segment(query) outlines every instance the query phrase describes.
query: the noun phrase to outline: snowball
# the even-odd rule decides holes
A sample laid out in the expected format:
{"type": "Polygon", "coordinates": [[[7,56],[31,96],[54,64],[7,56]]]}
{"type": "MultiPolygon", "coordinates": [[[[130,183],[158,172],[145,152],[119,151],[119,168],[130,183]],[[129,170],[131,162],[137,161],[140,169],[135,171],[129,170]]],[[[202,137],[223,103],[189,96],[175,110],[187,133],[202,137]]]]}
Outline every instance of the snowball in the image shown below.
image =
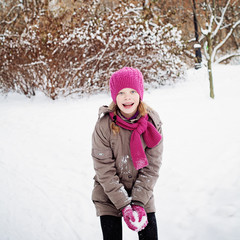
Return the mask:
{"type": "Polygon", "coordinates": [[[143,216],[140,222],[139,223],[138,213],[135,211],[133,211],[133,213],[135,220],[134,222],[130,220],[130,221],[132,224],[133,225],[137,228],[135,231],[138,232],[144,229],[146,226],[143,225],[145,224],[147,220],[147,216],[143,216]]]}

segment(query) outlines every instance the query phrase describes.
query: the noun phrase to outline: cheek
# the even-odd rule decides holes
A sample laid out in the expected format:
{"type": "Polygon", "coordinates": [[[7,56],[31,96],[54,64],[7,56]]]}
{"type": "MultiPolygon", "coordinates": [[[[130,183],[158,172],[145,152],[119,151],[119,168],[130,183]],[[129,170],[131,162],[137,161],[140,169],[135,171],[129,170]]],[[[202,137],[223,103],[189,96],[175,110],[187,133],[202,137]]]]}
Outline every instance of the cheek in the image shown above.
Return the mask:
{"type": "Polygon", "coordinates": [[[138,95],[134,98],[136,102],[139,102],[140,100],[140,96],[138,95]]]}
{"type": "Polygon", "coordinates": [[[119,97],[116,98],[116,103],[118,107],[119,107],[119,106],[121,102],[121,98],[119,97]]]}

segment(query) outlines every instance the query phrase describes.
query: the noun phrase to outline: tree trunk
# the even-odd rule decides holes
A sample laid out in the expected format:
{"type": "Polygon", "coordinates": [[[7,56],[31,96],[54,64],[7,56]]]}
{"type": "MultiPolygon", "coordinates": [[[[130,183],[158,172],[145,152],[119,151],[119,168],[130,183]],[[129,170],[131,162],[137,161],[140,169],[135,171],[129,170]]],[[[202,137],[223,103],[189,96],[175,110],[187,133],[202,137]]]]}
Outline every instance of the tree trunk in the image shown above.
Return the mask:
{"type": "Polygon", "coordinates": [[[208,56],[207,61],[208,69],[208,73],[210,88],[210,97],[214,99],[214,91],[213,82],[212,65],[212,43],[211,34],[210,32],[207,36],[208,50],[207,48],[208,56]]]}

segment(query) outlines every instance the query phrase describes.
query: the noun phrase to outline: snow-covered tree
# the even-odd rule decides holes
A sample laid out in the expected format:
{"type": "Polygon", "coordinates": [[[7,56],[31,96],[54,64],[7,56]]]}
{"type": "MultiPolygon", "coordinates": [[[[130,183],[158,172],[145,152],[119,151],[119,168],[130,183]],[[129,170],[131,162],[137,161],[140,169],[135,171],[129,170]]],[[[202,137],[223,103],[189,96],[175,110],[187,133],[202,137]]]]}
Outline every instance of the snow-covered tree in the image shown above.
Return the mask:
{"type": "Polygon", "coordinates": [[[1,57],[0,66],[2,70],[0,77],[0,84],[15,91],[21,92],[29,96],[34,95],[37,88],[53,99],[60,95],[66,96],[75,93],[80,94],[101,91],[108,89],[108,79],[113,72],[124,66],[132,66],[140,69],[145,77],[146,87],[152,86],[156,87],[174,81],[183,75],[183,63],[181,59],[182,52],[181,32],[174,28],[171,24],[163,25],[153,19],[144,19],[142,4],[121,2],[112,12],[109,8],[103,9],[100,1],[95,0],[89,5],[81,5],[73,15],[72,22],[77,22],[73,27],[65,25],[56,17],[42,15],[32,24],[27,27],[18,39],[12,39],[8,37],[2,39],[1,57]]]}
{"type": "Polygon", "coordinates": [[[236,28],[240,25],[240,20],[239,15],[235,18],[230,18],[227,11],[230,6],[235,7],[233,6],[239,7],[239,0],[228,0],[224,6],[220,6],[216,4],[215,0],[211,1],[206,0],[204,6],[207,15],[206,20],[205,26],[200,25],[202,36],[199,41],[203,41],[204,51],[207,62],[208,73],[210,86],[210,97],[214,99],[214,88],[213,81],[212,64],[221,62],[231,57],[238,56],[240,55],[240,49],[238,48],[235,52],[221,56],[217,55],[219,51],[229,39],[233,33],[236,28]],[[222,31],[225,34],[218,34],[222,31]],[[231,21],[227,21],[228,18],[231,21]]]}
{"type": "Polygon", "coordinates": [[[39,15],[42,8],[44,4],[44,1],[40,0],[4,0],[0,1],[0,32],[1,36],[9,35],[13,36],[20,35],[24,29],[25,29],[27,24],[34,21],[39,15]]]}

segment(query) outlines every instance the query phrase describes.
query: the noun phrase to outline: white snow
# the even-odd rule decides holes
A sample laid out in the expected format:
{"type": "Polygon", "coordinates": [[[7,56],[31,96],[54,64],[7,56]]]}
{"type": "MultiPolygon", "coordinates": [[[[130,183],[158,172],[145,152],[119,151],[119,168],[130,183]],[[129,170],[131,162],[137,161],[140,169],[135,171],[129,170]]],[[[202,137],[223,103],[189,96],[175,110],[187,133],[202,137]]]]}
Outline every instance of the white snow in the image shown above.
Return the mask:
{"type": "Polygon", "coordinates": [[[199,44],[194,44],[194,49],[201,48],[201,45],[199,44]]]}
{"type": "MultiPolygon", "coordinates": [[[[0,95],[0,240],[91,240],[102,239],[99,219],[95,215],[95,208],[91,201],[94,171],[91,156],[91,135],[97,118],[98,106],[111,103],[110,94],[101,94],[81,99],[62,99],[53,101],[40,94],[31,99],[15,94],[11,94],[6,98],[0,95]]],[[[209,98],[209,86],[206,69],[188,70],[188,77],[187,81],[155,90],[149,90],[144,96],[146,103],[159,112],[163,122],[164,142],[163,164],[160,173],[160,177],[155,189],[155,195],[159,235],[159,239],[176,240],[240,240],[240,93],[240,65],[230,66],[218,65],[213,68],[215,95],[215,101],[209,98]]],[[[124,223],[124,240],[138,240],[137,233],[129,230],[124,223]]]]}

